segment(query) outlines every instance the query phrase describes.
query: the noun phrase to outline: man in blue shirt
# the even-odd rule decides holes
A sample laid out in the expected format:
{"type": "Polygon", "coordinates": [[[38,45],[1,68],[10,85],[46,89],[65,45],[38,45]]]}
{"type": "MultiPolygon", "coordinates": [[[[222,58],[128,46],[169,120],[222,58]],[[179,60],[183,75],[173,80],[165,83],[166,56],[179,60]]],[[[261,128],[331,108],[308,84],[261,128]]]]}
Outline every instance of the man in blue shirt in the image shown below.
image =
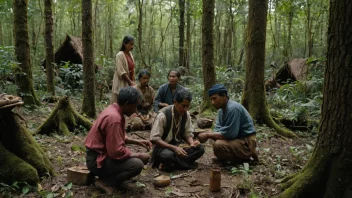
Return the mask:
{"type": "Polygon", "coordinates": [[[153,105],[153,108],[156,113],[161,109],[168,106],[173,104],[174,102],[174,96],[175,92],[181,89],[185,88],[179,84],[179,79],[180,81],[181,76],[180,72],[174,69],[171,69],[168,73],[168,80],[169,82],[164,84],[160,86],[155,97],[153,105]]]}
{"type": "Polygon", "coordinates": [[[209,138],[214,140],[215,142],[213,146],[214,155],[221,161],[229,161],[233,163],[240,163],[244,161],[252,159],[258,162],[258,157],[256,153],[256,138],[254,125],[251,117],[246,109],[240,104],[234,101],[230,100],[227,94],[227,90],[223,84],[217,84],[208,90],[208,94],[215,108],[219,109],[217,119],[215,125],[214,132],[206,132],[199,134],[198,139],[199,137],[200,142],[206,142],[209,138]]]}

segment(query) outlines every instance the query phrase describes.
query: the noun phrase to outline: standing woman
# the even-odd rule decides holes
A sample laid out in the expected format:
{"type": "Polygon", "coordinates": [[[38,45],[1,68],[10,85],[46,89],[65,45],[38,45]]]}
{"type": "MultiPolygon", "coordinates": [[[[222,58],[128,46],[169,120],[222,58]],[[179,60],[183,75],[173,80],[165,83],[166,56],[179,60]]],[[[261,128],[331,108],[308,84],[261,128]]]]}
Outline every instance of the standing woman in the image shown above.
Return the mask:
{"type": "Polygon", "coordinates": [[[131,36],[124,36],[123,41],[120,49],[116,56],[116,67],[113,80],[112,93],[111,99],[110,103],[112,104],[117,101],[117,97],[119,92],[121,88],[129,86],[134,86],[135,77],[134,75],[135,65],[133,57],[130,51],[133,50],[134,46],[134,38],[131,36]]]}

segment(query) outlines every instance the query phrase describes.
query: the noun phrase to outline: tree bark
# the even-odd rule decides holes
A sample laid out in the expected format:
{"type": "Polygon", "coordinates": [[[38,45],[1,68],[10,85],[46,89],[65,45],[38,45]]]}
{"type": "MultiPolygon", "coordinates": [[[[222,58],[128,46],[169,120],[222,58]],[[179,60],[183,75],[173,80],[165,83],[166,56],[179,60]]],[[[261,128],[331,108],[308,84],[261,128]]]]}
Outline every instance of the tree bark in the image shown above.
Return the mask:
{"type": "Polygon", "coordinates": [[[352,124],[351,120],[352,110],[352,102],[349,98],[352,94],[352,81],[351,79],[352,65],[351,59],[352,55],[352,45],[350,36],[352,33],[352,5],[349,0],[330,0],[330,12],[328,32],[328,41],[327,64],[325,70],[325,78],[323,95],[322,116],[317,142],[312,156],[303,170],[293,177],[289,177],[283,185],[285,191],[279,196],[284,198],[303,197],[352,197],[352,146],[351,142],[352,138],[352,124]]]}
{"type": "Polygon", "coordinates": [[[201,106],[201,113],[209,109],[214,110],[214,108],[211,104],[211,102],[208,96],[207,91],[215,84],[216,80],[216,76],[214,62],[214,45],[213,36],[214,16],[215,0],[203,0],[203,4],[202,27],[202,55],[203,83],[204,87],[203,94],[203,98],[201,106]]]}
{"type": "Polygon", "coordinates": [[[255,122],[262,124],[266,124],[270,127],[274,128],[278,133],[287,137],[295,137],[294,133],[288,130],[280,128],[273,120],[270,114],[267,106],[264,85],[265,54],[266,25],[267,21],[267,12],[268,0],[249,0],[249,9],[248,18],[247,35],[246,58],[246,69],[245,84],[243,93],[242,104],[246,107],[255,122]]]}
{"type": "Polygon", "coordinates": [[[232,40],[234,35],[233,33],[234,33],[235,24],[234,23],[234,15],[232,9],[233,4],[232,0],[230,0],[229,4],[230,3],[228,15],[228,21],[230,25],[230,26],[227,31],[227,39],[226,39],[228,43],[227,56],[227,60],[226,62],[229,67],[233,68],[233,62],[232,53],[235,46],[232,46],[233,42],[232,40]]]}
{"type": "Polygon", "coordinates": [[[97,0],[95,1],[94,12],[94,33],[93,35],[95,43],[94,44],[94,50],[95,48],[96,52],[99,52],[99,48],[100,49],[98,45],[99,43],[99,31],[98,33],[99,29],[97,24],[98,22],[98,8],[99,0],[97,0]]]}
{"type": "Polygon", "coordinates": [[[308,42],[308,57],[311,57],[313,53],[313,41],[312,26],[313,22],[311,16],[311,4],[310,0],[307,0],[307,30],[308,36],[307,34],[308,42]]]}
{"type": "Polygon", "coordinates": [[[144,0],[138,0],[137,8],[138,12],[138,28],[137,26],[138,34],[138,49],[141,59],[142,63],[144,68],[147,68],[147,63],[146,65],[145,59],[143,53],[142,44],[143,46],[143,8],[144,0]]]}
{"type": "Polygon", "coordinates": [[[4,45],[4,44],[3,39],[4,41],[3,37],[3,33],[2,22],[0,19],[0,44],[1,46],[4,45]]]}
{"type": "Polygon", "coordinates": [[[179,12],[180,16],[179,27],[179,66],[185,66],[183,65],[184,63],[184,31],[185,21],[184,17],[185,11],[185,0],[179,0],[179,12]]]}
{"type": "Polygon", "coordinates": [[[287,14],[288,24],[287,30],[288,34],[287,35],[285,47],[284,52],[285,57],[286,61],[290,60],[292,56],[292,46],[291,42],[292,32],[292,25],[294,14],[294,7],[293,0],[290,0],[289,3],[289,10],[287,14]]]}
{"type": "Polygon", "coordinates": [[[190,70],[190,56],[191,38],[191,19],[191,13],[190,0],[187,0],[187,11],[186,18],[187,16],[186,36],[186,46],[184,54],[184,66],[186,69],[187,74],[189,74],[190,70]]]}
{"type": "Polygon", "coordinates": [[[47,91],[53,96],[55,95],[54,76],[53,67],[54,69],[53,61],[54,63],[53,34],[53,27],[52,6],[52,0],[44,0],[45,8],[45,37],[46,51],[45,49],[46,55],[46,66],[47,86],[47,91]]]}
{"type": "Polygon", "coordinates": [[[30,51],[28,31],[28,21],[27,14],[28,0],[16,0],[13,2],[14,14],[14,26],[15,48],[15,53],[17,61],[20,63],[16,69],[16,84],[19,88],[19,94],[17,94],[23,98],[25,104],[30,105],[40,105],[40,101],[36,97],[33,86],[33,82],[31,66],[30,51]]]}
{"type": "Polygon", "coordinates": [[[112,13],[113,5],[113,1],[111,1],[109,5],[108,11],[109,13],[109,18],[108,22],[109,21],[108,25],[109,29],[109,54],[110,58],[114,58],[113,47],[113,36],[114,32],[113,23],[112,13]]]}
{"type": "Polygon", "coordinates": [[[83,93],[82,112],[88,116],[93,118],[96,116],[95,103],[95,77],[94,58],[93,53],[92,30],[92,0],[82,0],[82,35],[83,57],[83,80],[84,82],[83,93]]]}

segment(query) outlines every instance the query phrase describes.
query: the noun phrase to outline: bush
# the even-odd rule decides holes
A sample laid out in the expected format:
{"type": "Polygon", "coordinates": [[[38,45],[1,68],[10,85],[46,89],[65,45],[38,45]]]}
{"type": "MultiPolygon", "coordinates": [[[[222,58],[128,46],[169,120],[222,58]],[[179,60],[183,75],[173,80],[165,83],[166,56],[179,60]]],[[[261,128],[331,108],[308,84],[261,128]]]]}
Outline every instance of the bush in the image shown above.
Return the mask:
{"type": "Polygon", "coordinates": [[[12,46],[0,46],[0,94],[3,93],[11,94],[15,95],[17,91],[17,87],[15,84],[15,75],[14,71],[18,64],[15,59],[14,52],[14,47],[12,46]]]}

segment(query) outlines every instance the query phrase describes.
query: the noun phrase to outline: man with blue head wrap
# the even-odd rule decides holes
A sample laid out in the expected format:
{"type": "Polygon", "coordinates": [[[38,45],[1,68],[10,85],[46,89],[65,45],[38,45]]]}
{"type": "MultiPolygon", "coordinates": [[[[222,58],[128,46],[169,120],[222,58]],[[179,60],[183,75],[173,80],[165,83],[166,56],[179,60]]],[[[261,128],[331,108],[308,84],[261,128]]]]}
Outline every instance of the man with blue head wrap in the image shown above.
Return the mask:
{"type": "Polygon", "coordinates": [[[208,90],[208,94],[215,108],[218,109],[218,114],[215,125],[214,132],[206,132],[199,134],[198,139],[199,137],[200,142],[206,142],[209,138],[215,141],[213,148],[214,154],[219,161],[229,161],[233,163],[240,163],[251,159],[257,161],[258,157],[256,153],[256,138],[254,125],[251,117],[245,107],[238,103],[229,99],[227,90],[225,86],[221,84],[217,84],[208,90]]]}

